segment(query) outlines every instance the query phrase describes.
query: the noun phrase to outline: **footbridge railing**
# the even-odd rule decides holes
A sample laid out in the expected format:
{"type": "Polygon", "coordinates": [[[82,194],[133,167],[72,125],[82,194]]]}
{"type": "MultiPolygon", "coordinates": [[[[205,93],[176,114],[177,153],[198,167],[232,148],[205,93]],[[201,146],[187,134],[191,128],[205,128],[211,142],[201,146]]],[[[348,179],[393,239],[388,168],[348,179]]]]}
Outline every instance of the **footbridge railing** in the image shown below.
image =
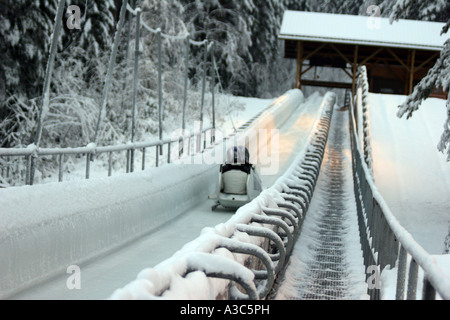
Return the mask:
{"type": "Polygon", "coordinates": [[[112,294],[111,299],[179,299],[262,299],[270,296],[277,283],[277,277],[285,268],[293,246],[298,236],[314,190],[325,150],[330,122],[336,98],[334,94],[327,94],[322,103],[319,116],[311,133],[308,142],[293,164],[272,187],[264,191],[250,203],[240,208],[230,220],[213,228],[206,228],[198,238],[191,242],[169,259],[152,268],[142,270],[135,280],[112,294]]]}
{"type": "MultiPolygon", "coordinates": [[[[371,270],[376,274],[367,274],[368,290],[371,299],[380,299],[382,294],[383,286],[378,283],[383,272],[397,269],[395,299],[399,300],[408,299],[450,299],[450,279],[437,264],[435,258],[424,250],[400,224],[391,211],[376,187],[371,170],[367,161],[367,154],[363,150],[358,133],[356,119],[354,110],[362,110],[361,105],[355,107],[350,98],[350,129],[351,133],[354,189],[357,202],[358,219],[365,266],[367,270],[371,270]],[[423,282],[421,296],[419,292],[420,284],[419,280],[423,282]]],[[[362,86],[363,94],[367,95],[367,86],[362,86]]],[[[365,72],[361,72],[360,77],[366,77],[365,72]]],[[[364,79],[358,83],[364,84],[364,79]]],[[[357,103],[363,101],[356,99],[357,103]]]]}
{"type": "Polygon", "coordinates": [[[195,132],[175,138],[156,139],[149,141],[131,142],[124,144],[104,146],[98,146],[93,143],[83,147],[67,148],[46,148],[38,147],[33,144],[25,148],[0,148],[0,153],[1,175],[6,178],[10,176],[12,169],[10,163],[10,159],[17,157],[21,157],[25,159],[24,171],[24,179],[26,184],[33,184],[32,177],[32,159],[37,162],[39,158],[55,157],[58,168],[58,181],[61,182],[64,178],[64,164],[70,156],[77,157],[85,157],[85,178],[89,179],[91,175],[91,163],[95,157],[105,154],[107,155],[107,170],[108,176],[112,176],[113,164],[113,154],[125,153],[126,160],[126,164],[124,169],[127,173],[136,171],[134,155],[139,151],[141,158],[140,164],[141,170],[145,170],[149,153],[148,150],[152,148],[155,155],[151,165],[158,167],[164,160],[160,157],[165,156],[166,158],[165,162],[169,163],[173,160],[171,157],[173,148],[177,148],[179,156],[188,155],[195,152],[200,152],[214,142],[214,128],[210,126],[203,128],[201,132],[195,132]]]}

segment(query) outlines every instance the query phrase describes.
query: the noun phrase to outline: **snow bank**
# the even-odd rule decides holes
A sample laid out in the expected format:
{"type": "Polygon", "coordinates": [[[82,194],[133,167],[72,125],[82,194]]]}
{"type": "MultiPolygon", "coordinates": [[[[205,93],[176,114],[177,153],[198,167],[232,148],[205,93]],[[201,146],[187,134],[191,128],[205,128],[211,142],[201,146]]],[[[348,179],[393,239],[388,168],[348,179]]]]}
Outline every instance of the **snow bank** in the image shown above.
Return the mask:
{"type": "Polygon", "coordinates": [[[13,187],[0,190],[1,221],[0,226],[0,280],[1,288],[0,297],[6,296],[35,283],[73,264],[77,264],[104,253],[137,238],[160,226],[205,198],[212,191],[208,188],[217,175],[217,166],[193,165],[169,165],[138,173],[128,174],[109,178],[46,184],[33,186],[13,187]]]}
{"type": "MultiPolygon", "coordinates": [[[[121,246],[142,236],[174,218],[187,209],[206,199],[213,190],[218,170],[217,164],[183,164],[177,163],[145,171],[104,178],[0,189],[0,298],[4,298],[44,280],[60,272],[64,272],[68,266],[82,263],[121,246]]],[[[272,103],[262,117],[270,118],[275,127],[282,124],[293,110],[298,106],[303,97],[299,90],[293,90],[272,103]]]]}

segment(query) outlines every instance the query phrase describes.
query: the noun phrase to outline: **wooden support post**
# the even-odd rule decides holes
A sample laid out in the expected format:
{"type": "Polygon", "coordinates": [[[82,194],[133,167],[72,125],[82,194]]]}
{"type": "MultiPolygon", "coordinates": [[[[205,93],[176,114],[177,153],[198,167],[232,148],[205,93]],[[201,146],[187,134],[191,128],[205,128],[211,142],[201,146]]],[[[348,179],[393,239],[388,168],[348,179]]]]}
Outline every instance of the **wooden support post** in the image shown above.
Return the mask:
{"type": "Polygon", "coordinates": [[[301,79],[302,73],[303,55],[303,42],[301,41],[300,40],[297,44],[297,65],[296,84],[296,88],[301,89],[301,79]]]}
{"type": "Polygon", "coordinates": [[[414,48],[412,51],[411,64],[410,71],[409,88],[409,93],[407,94],[411,94],[413,90],[414,71],[415,57],[416,51],[414,48]]]}
{"type": "MultiPolygon", "coordinates": [[[[403,84],[404,82],[404,95],[408,95],[409,89],[410,70],[410,69],[411,68],[409,68],[405,70],[405,74],[403,84]]],[[[409,67],[411,63],[411,55],[412,50],[408,50],[408,55],[406,63],[409,67]]]]}
{"type": "Polygon", "coordinates": [[[356,78],[358,63],[358,51],[359,47],[360,46],[356,45],[354,51],[354,59],[352,68],[353,72],[352,87],[352,94],[353,98],[355,96],[356,84],[356,78]]]}

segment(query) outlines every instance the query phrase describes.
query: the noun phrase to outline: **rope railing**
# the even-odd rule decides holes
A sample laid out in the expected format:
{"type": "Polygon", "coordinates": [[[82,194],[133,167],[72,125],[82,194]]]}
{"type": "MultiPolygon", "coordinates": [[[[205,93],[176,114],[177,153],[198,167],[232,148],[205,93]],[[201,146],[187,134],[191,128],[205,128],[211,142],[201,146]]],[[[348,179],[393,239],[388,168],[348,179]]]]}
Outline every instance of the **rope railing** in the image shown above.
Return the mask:
{"type": "MultiPolygon", "coordinates": [[[[407,299],[415,300],[418,294],[419,269],[423,272],[422,279],[423,283],[421,299],[450,299],[450,278],[437,264],[434,258],[421,247],[407,230],[401,226],[379,192],[374,182],[371,169],[366,161],[366,155],[362,148],[358,134],[354,109],[361,110],[360,106],[354,106],[350,98],[350,123],[352,150],[354,189],[357,205],[358,220],[365,267],[375,267],[379,275],[385,270],[397,268],[395,299],[400,300],[407,299]]],[[[379,283],[367,288],[371,299],[380,299],[381,295],[379,283]]],[[[361,88],[367,94],[368,88],[365,86],[361,88]]],[[[364,71],[361,76],[366,77],[364,71]]],[[[367,277],[372,276],[367,273],[367,277]]]]}
{"type": "Polygon", "coordinates": [[[366,66],[361,66],[358,71],[357,86],[355,101],[356,108],[355,110],[355,118],[357,126],[357,132],[360,138],[362,149],[364,153],[364,158],[368,167],[372,172],[372,152],[370,138],[370,126],[368,104],[369,82],[368,84],[367,71],[366,66]]]}
{"type": "Polygon", "coordinates": [[[53,63],[56,56],[56,46],[62,25],[62,14],[66,0],[60,0],[58,6],[58,13],[55,22],[45,80],[42,106],[40,106],[37,130],[35,134],[34,143],[25,148],[0,148],[0,161],[2,169],[0,173],[6,180],[13,172],[9,160],[15,157],[25,157],[25,175],[24,179],[26,184],[32,185],[35,179],[36,163],[41,156],[56,156],[59,170],[58,181],[63,181],[63,163],[66,155],[86,156],[86,178],[90,178],[90,161],[94,161],[94,156],[103,153],[108,153],[108,175],[112,174],[112,153],[126,151],[126,173],[135,171],[135,151],[140,149],[142,154],[142,169],[145,168],[146,148],[155,147],[155,166],[160,164],[160,157],[167,151],[167,162],[171,161],[171,146],[178,142],[180,157],[185,150],[189,156],[192,136],[183,133],[178,139],[168,139],[163,137],[164,127],[163,118],[164,100],[163,96],[161,38],[186,41],[184,77],[182,129],[184,133],[186,128],[186,116],[188,88],[189,46],[204,47],[201,89],[201,104],[199,117],[200,129],[196,135],[196,152],[200,152],[207,147],[207,142],[214,143],[215,139],[216,120],[215,107],[215,82],[217,78],[221,89],[221,85],[214,54],[214,42],[206,39],[202,41],[195,41],[191,39],[188,33],[176,36],[163,33],[160,28],[155,29],[151,27],[141,19],[142,10],[138,7],[134,9],[129,5],[127,0],[123,1],[118,21],[99,108],[99,113],[92,141],[84,147],[72,148],[41,148],[41,135],[45,118],[49,108],[49,98],[53,67],[53,63]],[[99,137],[101,125],[111,87],[111,79],[116,63],[116,58],[122,30],[125,23],[125,15],[127,11],[136,17],[134,68],[133,75],[132,123],[130,141],[126,144],[114,146],[99,146],[99,137]],[[140,42],[141,28],[157,35],[158,69],[158,139],[148,142],[136,142],[137,100],[139,76],[139,61],[141,53],[140,42]],[[211,98],[212,125],[204,128],[204,114],[208,55],[211,59],[211,98]],[[184,147],[187,141],[188,148],[184,147]],[[209,133],[210,139],[206,138],[209,133]],[[202,143],[202,134],[204,138],[202,143]]]}
{"type": "Polygon", "coordinates": [[[208,288],[214,299],[245,299],[256,300],[270,297],[277,289],[277,276],[281,274],[286,266],[295,243],[300,233],[302,223],[308,209],[318,176],[328,137],[328,131],[336,98],[334,94],[328,93],[321,104],[316,122],[303,149],[297,156],[290,168],[269,189],[265,190],[250,203],[240,208],[230,220],[213,228],[204,229],[198,238],[187,244],[170,258],[151,268],[142,270],[136,280],[117,290],[111,295],[110,299],[170,299],[174,297],[182,298],[185,293],[191,299],[205,292],[198,293],[195,284],[204,277],[229,280],[221,286],[217,283],[208,288]],[[190,275],[195,273],[196,277],[190,275]]]}

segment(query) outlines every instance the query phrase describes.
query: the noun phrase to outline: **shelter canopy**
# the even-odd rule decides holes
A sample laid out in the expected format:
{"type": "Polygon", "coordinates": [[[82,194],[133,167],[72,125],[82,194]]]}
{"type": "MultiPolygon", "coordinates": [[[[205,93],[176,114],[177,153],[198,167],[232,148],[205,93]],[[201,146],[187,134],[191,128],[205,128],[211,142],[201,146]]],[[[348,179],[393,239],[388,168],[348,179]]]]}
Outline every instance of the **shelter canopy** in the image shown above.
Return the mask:
{"type": "Polygon", "coordinates": [[[444,23],[410,20],[405,20],[401,19],[391,24],[387,18],[368,16],[361,16],[295,11],[285,11],[280,31],[279,38],[285,40],[299,40],[323,42],[383,46],[394,48],[401,48],[440,51],[443,47],[444,43],[447,38],[445,35],[440,35],[444,23]]]}
{"type": "MultiPolygon", "coordinates": [[[[296,87],[300,88],[304,85],[352,89],[354,93],[356,76],[359,67],[365,65],[368,72],[370,91],[400,94],[408,94],[412,92],[413,86],[421,80],[435,63],[449,35],[440,35],[444,23],[400,19],[391,24],[388,18],[369,16],[359,16],[286,10],[284,14],[278,39],[284,40],[285,58],[297,59],[296,87]],[[314,67],[329,67],[342,69],[349,78],[332,82],[308,78],[306,73],[314,67]]],[[[446,93],[436,91],[437,96],[442,94],[446,93]]]]}

